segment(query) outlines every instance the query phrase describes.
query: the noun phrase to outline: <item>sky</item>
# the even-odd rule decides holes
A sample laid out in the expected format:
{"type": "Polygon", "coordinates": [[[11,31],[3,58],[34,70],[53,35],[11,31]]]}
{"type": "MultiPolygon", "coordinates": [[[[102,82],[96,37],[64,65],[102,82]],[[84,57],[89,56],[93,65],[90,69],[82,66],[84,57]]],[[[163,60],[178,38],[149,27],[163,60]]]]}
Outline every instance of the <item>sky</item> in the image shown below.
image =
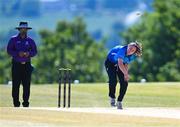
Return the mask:
{"type": "Polygon", "coordinates": [[[59,0],[41,0],[39,1],[46,2],[54,2],[59,0]]]}

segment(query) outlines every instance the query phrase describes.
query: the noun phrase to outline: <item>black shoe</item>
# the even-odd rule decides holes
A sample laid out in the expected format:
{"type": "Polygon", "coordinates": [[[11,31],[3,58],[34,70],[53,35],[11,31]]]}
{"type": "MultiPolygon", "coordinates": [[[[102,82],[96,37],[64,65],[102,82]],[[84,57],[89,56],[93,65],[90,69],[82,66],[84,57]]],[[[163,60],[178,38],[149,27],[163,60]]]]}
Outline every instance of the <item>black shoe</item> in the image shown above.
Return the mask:
{"type": "Polygon", "coordinates": [[[20,107],[20,102],[13,102],[15,108],[16,107],[20,107]]]}
{"type": "Polygon", "coordinates": [[[14,107],[20,107],[20,105],[14,105],[14,107]]]}
{"type": "Polygon", "coordinates": [[[29,102],[24,102],[22,103],[23,107],[29,107],[29,102]]]}

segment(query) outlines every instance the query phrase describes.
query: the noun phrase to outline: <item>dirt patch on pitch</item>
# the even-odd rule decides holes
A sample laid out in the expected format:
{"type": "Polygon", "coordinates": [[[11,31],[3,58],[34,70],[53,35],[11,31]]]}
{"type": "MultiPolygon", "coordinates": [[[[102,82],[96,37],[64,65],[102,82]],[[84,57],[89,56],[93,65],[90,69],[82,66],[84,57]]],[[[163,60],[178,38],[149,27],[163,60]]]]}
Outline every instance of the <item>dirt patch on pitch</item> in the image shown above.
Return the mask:
{"type": "Polygon", "coordinates": [[[122,110],[118,110],[115,108],[99,108],[95,107],[85,108],[52,108],[36,107],[32,107],[28,109],[48,110],[57,111],[72,112],[87,113],[91,113],[108,114],[121,115],[138,116],[149,117],[166,118],[180,119],[180,108],[159,108],[155,107],[147,108],[126,108],[122,110]]]}

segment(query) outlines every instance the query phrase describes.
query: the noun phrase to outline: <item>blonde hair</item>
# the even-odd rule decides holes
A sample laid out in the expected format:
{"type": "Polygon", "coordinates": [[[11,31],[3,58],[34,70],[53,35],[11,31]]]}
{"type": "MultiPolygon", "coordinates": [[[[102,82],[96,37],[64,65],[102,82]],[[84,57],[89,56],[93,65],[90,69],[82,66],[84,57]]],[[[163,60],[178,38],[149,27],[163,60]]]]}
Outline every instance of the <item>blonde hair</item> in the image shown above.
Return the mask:
{"type": "Polygon", "coordinates": [[[136,41],[134,42],[130,42],[132,43],[128,44],[136,47],[135,55],[139,57],[142,56],[142,44],[136,41]]]}

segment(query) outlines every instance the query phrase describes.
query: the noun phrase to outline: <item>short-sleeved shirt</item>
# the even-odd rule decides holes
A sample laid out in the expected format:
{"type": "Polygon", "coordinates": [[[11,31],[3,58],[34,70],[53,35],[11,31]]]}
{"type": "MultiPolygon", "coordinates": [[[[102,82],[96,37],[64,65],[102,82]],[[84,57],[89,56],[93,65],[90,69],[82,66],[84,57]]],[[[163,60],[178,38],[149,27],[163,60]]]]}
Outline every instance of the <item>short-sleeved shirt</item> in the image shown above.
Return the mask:
{"type": "Polygon", "coordinates": [[[107,56],[109,60],[113,63],[117,64],[118,62],[119,57],[121,59],[122,59],[124,64],[128,64],[137,58],[136,57],[135,55],[126,55],[127,51],[127,46],[119,46],[121,45],[117,46],[113,48],[109,51],[108,56],[107,56]]]}
{"type": "Polygon", "coordinates": [[[7,48],[7,50],[8,54],[12,56],[13,60],[17,61],[18,62],[29,62],[31,57],[35,56],[37,54],[37,50],[36,45],[34,41],[34,40],[27,36],[25,37],[27,38],[22,39],[19,34],[17,35],[16,35],[12,37],[11,38],[9,41],[7,48]],[[21,57],[19,56],[19,52],[29,52],[29,57],[21,57]]]}

